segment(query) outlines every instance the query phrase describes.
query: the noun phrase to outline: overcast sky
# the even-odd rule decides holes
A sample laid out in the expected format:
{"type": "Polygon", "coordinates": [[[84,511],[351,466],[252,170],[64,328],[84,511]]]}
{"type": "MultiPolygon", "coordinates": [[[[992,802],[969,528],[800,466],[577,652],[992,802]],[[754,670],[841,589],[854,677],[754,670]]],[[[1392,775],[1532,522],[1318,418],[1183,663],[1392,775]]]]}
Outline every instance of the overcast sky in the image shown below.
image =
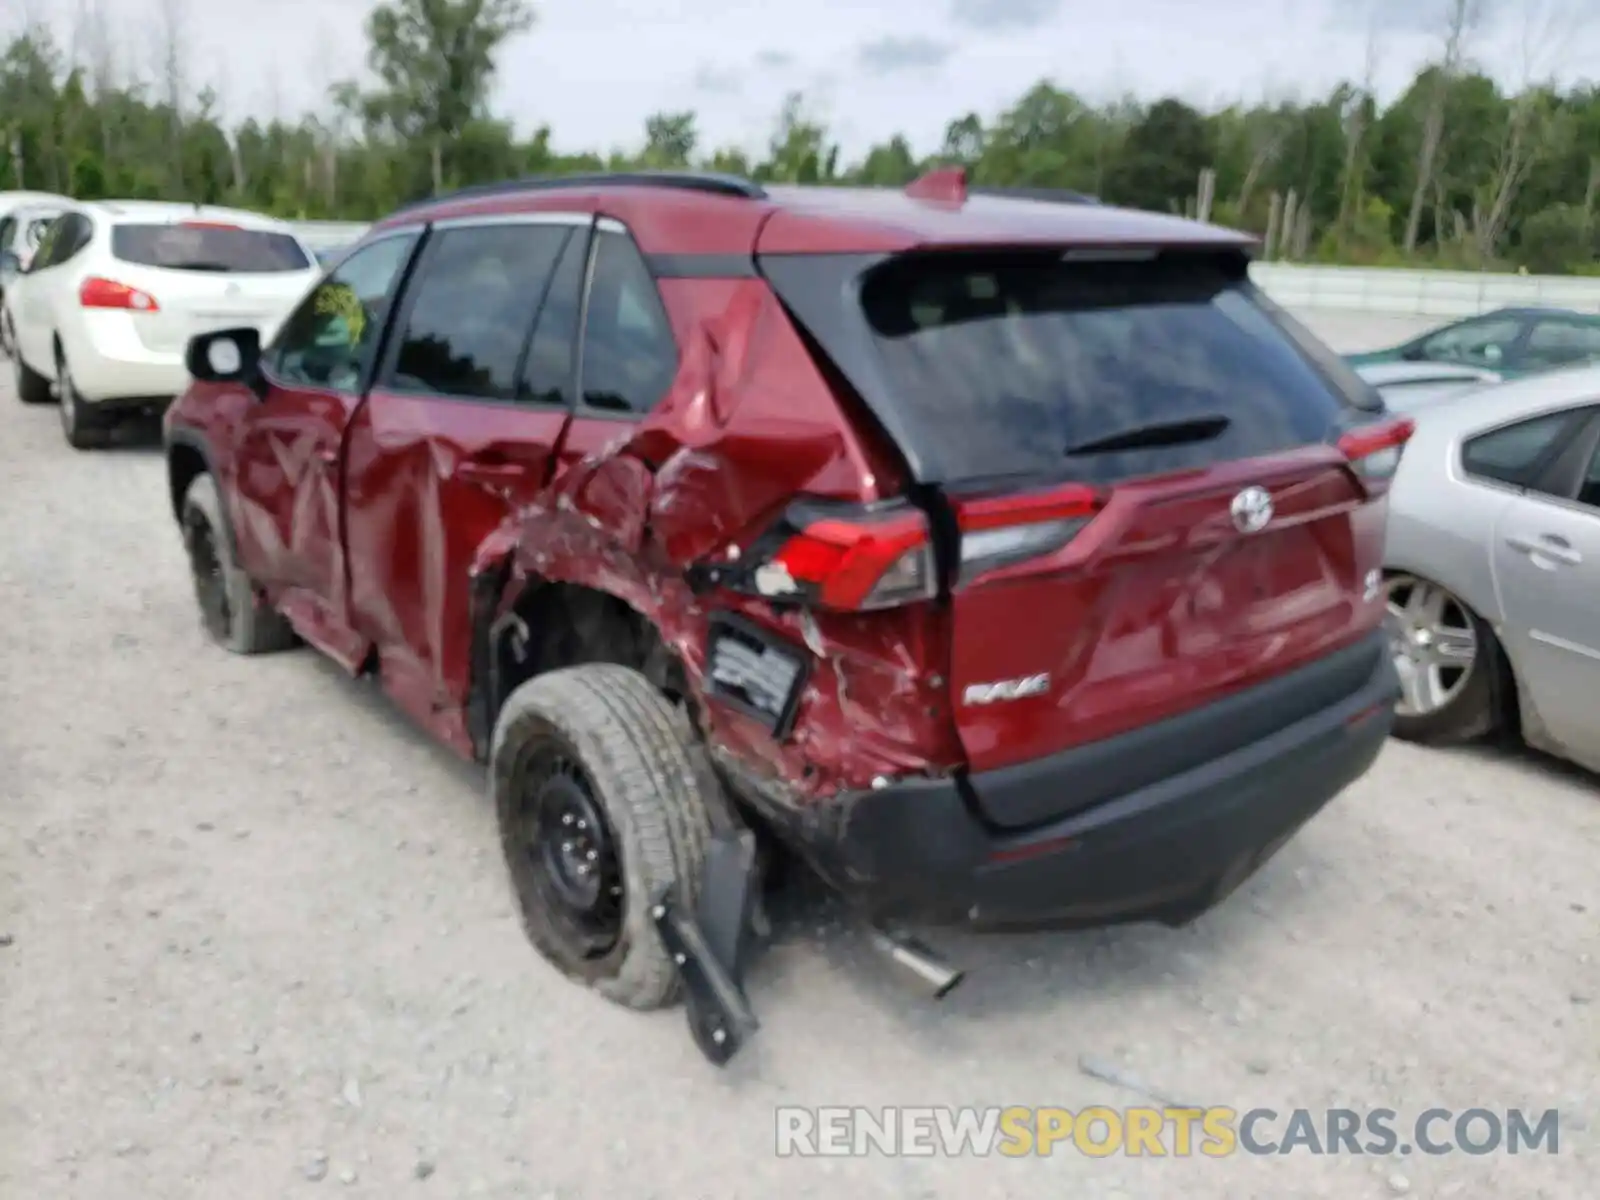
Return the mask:
{"type": "MultiPolygon", "coordinates": [[[[1364,76],[1377,11],[1376,82],[1391,95],[1439,45],[1444,0],[1364,0],[801,0],[536,0],[537,26],[502,51],[496,109],[525,129],[548,122],[560,149],[613,148],[639,144],[645,117],[655,110],[697,110],[704,150],[726,143],[761,148],[786,91],[803,88],[851,157],[900,130],[920,153],[934,150],[948,119],[974,109],[988,118],[1041,77],[1094,98],[1131,91],[1147,98],[1173,93],[1200,104],[1321,93],[1339,79],[1364,76]]],[[[127,67],[151,74],[159,56],[159,12],[172,3],[184,8],[185,49],[195,87],[207,81],[220,92],[230,115],[289,115],[324,106],[328,83],[364,72],[363,20],[372,0],[101,0],[127,67]]],[[[1540,75],[1600,76],[1600,16],[1570,20],[1572,12],[1600,9],[1600,0],[1478,0],[1498,6],[1499,19],[1474,35],[1470,52],[1505,81],[1524,77],[1524,34],[1528,12],[1567,10],[1560,37],[1535,36],[1533,57],[1540,75]]],[[[75,0],[9,0],[13,11],[30,6],[68,36],[75,0]]]]}

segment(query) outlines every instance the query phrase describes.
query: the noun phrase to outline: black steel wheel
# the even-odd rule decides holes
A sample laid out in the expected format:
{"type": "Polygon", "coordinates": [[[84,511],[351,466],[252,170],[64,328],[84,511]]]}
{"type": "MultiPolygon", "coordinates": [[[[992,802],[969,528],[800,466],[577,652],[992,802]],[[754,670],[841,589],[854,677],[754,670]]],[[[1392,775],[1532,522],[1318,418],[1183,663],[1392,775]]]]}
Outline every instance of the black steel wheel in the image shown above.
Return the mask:
{"type": "Polygon", "coordinates": [[[626,897],[624,880],[614,834],[595,798],[593,784],[569,747],[556,735],[530,744],[513,769],[514,822],[522,841],[528,878],[578,958],[596,960],[615,950],[621,938],[626,897]]]}
{"type": "Polygon", "coordinates": [[[672,704],[641,672],[616,664],[591,663],[544,673],[516,686],[498,712],[489,757],[490,783],[504,856],[526,936],[542,957],[564,975],[631,1009],[657,1009],[673,1003],[680,995],[679,966],[666,949],[652,915],[655,896],[672,893],[690,906],[696,902],[709,830],[709,810],[687,725],[672,704]]]}

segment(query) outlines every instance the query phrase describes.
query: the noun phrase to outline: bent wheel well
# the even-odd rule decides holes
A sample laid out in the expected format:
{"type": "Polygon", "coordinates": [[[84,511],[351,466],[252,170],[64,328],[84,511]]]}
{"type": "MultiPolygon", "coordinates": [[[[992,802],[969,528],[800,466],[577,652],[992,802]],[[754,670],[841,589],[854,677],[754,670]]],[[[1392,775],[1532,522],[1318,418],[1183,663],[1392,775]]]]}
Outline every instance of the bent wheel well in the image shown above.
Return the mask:
{"type": "Polygon", "coordinates": [[[474,689],[481,698],[475,732],[485,744],[505,698],[524,681],[556,669],[583,664],[612,663],[640,671],[675,705],[687,704],[689,691],[682,664],[646,618],[612,594],[574,584],[540,582],[527,587],[506,615],[481,632],[481,685],[474,689]]]}

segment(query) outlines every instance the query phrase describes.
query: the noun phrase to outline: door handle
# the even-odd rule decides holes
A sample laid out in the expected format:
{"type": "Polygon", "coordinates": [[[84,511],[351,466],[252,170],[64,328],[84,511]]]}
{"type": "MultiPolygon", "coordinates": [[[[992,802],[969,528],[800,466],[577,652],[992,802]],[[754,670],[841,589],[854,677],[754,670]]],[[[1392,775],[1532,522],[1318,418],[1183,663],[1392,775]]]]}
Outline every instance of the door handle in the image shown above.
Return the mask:
{"type": "Polygon", "coordinates": [[[501,486],[519,481],[526,475],[526,469],[523,465],[513,462],[476,462],[468,461],[459,465],[457,469],[458,476],[465,481],[482,484],[501,486]]]}
{"type": "Polygon", "coordinates": [[[1511,547],[1532,557],[1541,557],[1565,565],[1579,565],[1582,561],[1582,556],[1565,538],[1552,534],[1544,534],[1536,538],[1529,538],[1518,535],[1507,535],[1505,541],[1511,547]]]}

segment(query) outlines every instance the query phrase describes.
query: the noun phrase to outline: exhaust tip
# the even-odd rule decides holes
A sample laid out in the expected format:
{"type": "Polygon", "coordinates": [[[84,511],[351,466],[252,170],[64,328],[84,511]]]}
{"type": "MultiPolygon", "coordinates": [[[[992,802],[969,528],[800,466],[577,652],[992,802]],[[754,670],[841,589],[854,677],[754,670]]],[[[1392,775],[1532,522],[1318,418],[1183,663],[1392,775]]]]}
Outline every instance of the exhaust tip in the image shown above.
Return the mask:
{"type": "Polygon", "coordinates": [[[928,993],[936,1000],[944,999],[965,979],[965,972],[951,965],[930,948],[913,938],[874,928],[871,935],[874,944],[912,983],[928,993]]]}

